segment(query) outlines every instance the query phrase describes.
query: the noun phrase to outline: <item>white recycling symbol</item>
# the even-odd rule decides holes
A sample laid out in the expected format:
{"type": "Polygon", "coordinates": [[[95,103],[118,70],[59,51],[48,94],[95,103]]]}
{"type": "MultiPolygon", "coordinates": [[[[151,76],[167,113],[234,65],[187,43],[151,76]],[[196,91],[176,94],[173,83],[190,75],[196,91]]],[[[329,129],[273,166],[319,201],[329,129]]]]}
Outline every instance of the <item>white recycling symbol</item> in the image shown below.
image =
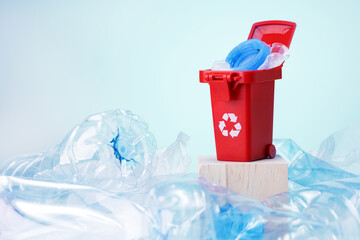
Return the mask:
{"type": "Polygon", "coordinates": [[[219,128],[223,135],[224,136],[229,136],[229,135],[233,138],[238,136],[240,132],[241,128],[241,125],[238,121],[237,123],[237,118],[239,118],[233,113],[224,113],[223,117],[221,118],[225,121],[219,121],[219,128]],[[231,129],[231,130],[229,134],[228,130],[224,130],[226,123],[229,119],[230,121],[231,122],[236,123],[234,126],[235,129],[231,129]]]}

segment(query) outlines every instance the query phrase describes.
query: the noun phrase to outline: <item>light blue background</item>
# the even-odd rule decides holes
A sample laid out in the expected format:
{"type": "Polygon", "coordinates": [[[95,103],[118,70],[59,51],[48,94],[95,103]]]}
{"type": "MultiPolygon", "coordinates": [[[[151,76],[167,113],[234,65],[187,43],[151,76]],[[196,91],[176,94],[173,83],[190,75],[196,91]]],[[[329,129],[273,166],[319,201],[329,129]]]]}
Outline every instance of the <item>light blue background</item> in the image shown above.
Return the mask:
{"type": "Polygon", "coordinates": [[[92,113],[118,108],[129,109],[140,115],[149,123],[151,131],[155,134],[159,146],[163,148],[175,140],[177,133],[182,130],[192,137],[187,148],[193,159],[192,171],[196,171],[196,157],[200,155],[210,155],[215,153],[209,89],[208,85],[199,83],[198,70],[211,67],[214,60],[224,59],[233,47],[246,39],[253,22],[276,19],[294,21],[298,24],[291,47],[291,56],[283,68],[283,79],[276,82],[274,122],[274,137],[292,138],[306,149],[312,149],[324,138],[333,132],[360,120],[360,83],[358,74],[360,50],[360,1],[268,1],[0,1],[0,161],[18,154],[43,151],[57,144],[73,126],[92,113]]]}

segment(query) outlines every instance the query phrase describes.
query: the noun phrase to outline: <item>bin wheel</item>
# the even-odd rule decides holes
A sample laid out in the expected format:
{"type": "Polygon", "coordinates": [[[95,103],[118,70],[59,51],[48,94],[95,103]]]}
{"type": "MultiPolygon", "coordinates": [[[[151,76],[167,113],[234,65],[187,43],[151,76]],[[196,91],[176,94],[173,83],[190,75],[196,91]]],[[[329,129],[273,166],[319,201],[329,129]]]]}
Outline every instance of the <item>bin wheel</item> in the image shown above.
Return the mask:
{"type": "Polygon", "coordinates": [[[276,149],[274,145],[273,144],[269,144],[271,145],[268,145],[267,150],[267,156],[272,159],[275,158],[276,154],[276,149]]]}

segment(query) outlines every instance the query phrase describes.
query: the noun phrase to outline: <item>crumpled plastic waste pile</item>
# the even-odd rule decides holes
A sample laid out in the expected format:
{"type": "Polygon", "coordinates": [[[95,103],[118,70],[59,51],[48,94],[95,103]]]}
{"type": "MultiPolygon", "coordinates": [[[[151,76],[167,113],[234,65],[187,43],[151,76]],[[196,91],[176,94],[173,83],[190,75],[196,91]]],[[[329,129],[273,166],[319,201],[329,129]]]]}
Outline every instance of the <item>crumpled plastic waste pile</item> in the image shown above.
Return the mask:
{"type": "Polygon", "coordinates": [[[288,47],[283,44],[279,43],[274,43],[270,45],[267,44],[258,39],[250,39],[243,42],[231,50],[225,60],[215,61],[212,67],[212,70],[225,71],[251,71],[258,70],[271,69],[281,65],[285,60],[289,58],[290,53],[288,47]]]}
{"type": "Polygon", "coordinates": [[[279,154],[289,163],[289,192],[275,195],[262,202],[255,201],[209,183],[197,174],[185,174],[191,160],[184,149],[188,138],[185,134],[180,133],[176,141],[167,148],[158,150],[153,134],[149,133],[147,124],[137,116],[128,111],[117,110],[93,115],[72,130],[58,146],[48,152],[21,156],[2,163],[0,167],[0,239],[33,239],[37,240],[54,239],[176,239],[357,239],[360,235],[360,150],[359,146],[360,126],[355,126],[332,135],[322,143],[318,152],[312,154],[305,152],[290,139],[275,140],[279,154]]]}

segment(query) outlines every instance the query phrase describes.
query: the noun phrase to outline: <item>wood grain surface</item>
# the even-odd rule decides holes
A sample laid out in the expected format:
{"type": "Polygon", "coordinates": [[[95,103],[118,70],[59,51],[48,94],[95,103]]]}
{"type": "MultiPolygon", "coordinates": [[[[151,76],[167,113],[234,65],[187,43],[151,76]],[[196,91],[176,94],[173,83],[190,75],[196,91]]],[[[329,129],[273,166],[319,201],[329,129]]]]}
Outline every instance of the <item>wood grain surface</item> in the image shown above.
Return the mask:
{"type": "Polygon", "coordinates": [[[250,162],[234,162],[218,161],[215,156],[200,156],[198,159],[198,172],[209,182],[222,186],[247,197],[262,201],[269,196],[283,192],[288,191],[288,166],[286,161],[279,156],[277,156],[273,159],[266,159],[250,162]]]}

